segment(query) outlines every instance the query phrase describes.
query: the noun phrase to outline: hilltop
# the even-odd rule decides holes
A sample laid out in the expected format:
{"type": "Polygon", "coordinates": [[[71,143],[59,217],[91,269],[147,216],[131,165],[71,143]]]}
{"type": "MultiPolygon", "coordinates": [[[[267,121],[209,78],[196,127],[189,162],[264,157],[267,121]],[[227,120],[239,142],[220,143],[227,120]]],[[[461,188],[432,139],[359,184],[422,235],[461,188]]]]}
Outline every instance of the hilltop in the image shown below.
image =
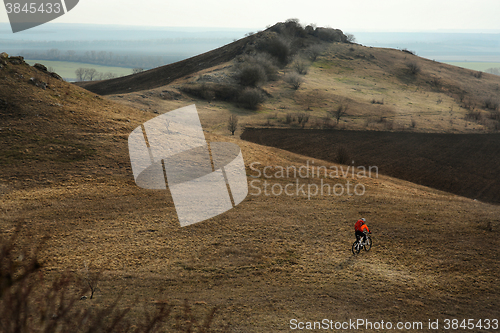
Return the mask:
{"type": "MultiPolygon", "coordinates": [[[[30,250],[44,235],[48,236],[39,258],[48,284],[64,272],[81,273],[87,263],[93,271],[102,271],[95,299],[75,302],[77,309],[91,308],[98,310],[111,303],[121,294],[117,307],[123,309],[140,302],[127,316],[140,323],[144,318],[143,311],[167,302],[175,306],[168,324],[169,330],[186,331],[186,321],[198,329],[212,307],[217,306],[212,327],[214,331],[289,331],[289,320],[316,321],[326,318],[336,321],[364,318],[374,321],[422,321],[425,325],[429,318],[496,318],[500,291],[496,282],[500,267],[495,250],[500,244],[497,236],[499,207],[382,175],[374,175],[370,178],[295,176],[266,178],[261,172],[277,171],[280,167],[322,166],[342,168],[346,166],[244,141],[228,134],[224,126],[230,113],[239,114],[242,123],[261,124],[272,114],[303,110],[306,106],[292,103],[295,94],[319,89],[322,79],[335,83],[336,75],[313,76],[323,70],[329,73],[339,69],[327,68],[328,50],[310,68],[299,90],[293,91],[280,81],[271,81],[260,87],[272,95],[254,111],[243,109],[230,102],[200,100],[182,91],[182,87],[204,75],[213,76],[230,64],[224,63],[154,90],[104,97],[59,80],[45,71],[31,67],[18,58],[4,59],[0,74],[0,152],[1,238],[11,237],[16,226],[22,227],[17,245],[30,250]],[[241,147],[249,181],[249,196],[236,208],[202,223],[183,228],[179,227],[173,202],[168,192],[139,189],[133,182],[126,139],[132,130],[156,115],[193,102],[197,104],[208,141],[232,141],[241,147]],[[256,188],[263,190],[264,180],[281,189],[291,183],[347,186],[348,181],[366,190],[362,195],[314,195],[309,198],[301,192],[291,195],[257,194],[256,188]],[[361,216],[366,218],[373,233],[374,247],[354,258],[350,250],[353,239],[352,224],[361,216]],[[192,306],[191,317],[183,317],[184,299],[192,306]],[[282,105],[289,109],[270,110],[271,105],[282,105]]],[[[342,43],[329,46],[345,49],[362,47],[342,43]]],[[[313,114],[323,112],[320,105],[310,105],[313,114]]],[[[286,124],[271,119],[271,124],[300,127],[295,123],[286,124]]],[[[80,295],[70,289],[66,295],[71,300],[80,295]]],[[[342,90],[341,82],[329,89],[342,90]]],[[[335,106],[336,99],[324,101],[335,106]]],[[[405,54],[394,49],[394,55],[405,54]]]]}
{"type": "MultiPolygon", "coordinates": [[[[499,203],[500,184],[496,175],[500,172],[498,160],[498,135],[500,128],[500,77],[453,66],[422,58],[407,50],[367,47],[354,43],[352,36],[347,36],[339,30],[299,26],[295,20],[277,24],[263,31],[221,48],[177,64],[161,67],[136,77],[159,87],[145,91],[140,80],[133,86],[134,74],[126,78],[136,92],[107,95],[109,99],[155,114],[172,110],[188,103],[196,103],[205,129],[214,134],[228,135],[227,120],[230,115],[238,115],[240,125],[235,134],[260,144],[284,149],[337,163],[338,149],[345,149],[356,163],[377,165],[384,174],[476,199],[499,203]],[[155,73],[176,71],[184,63],[186,69],[168,84],[156,80],[155,73]],[[204,64],[206,68],[197,72],[194,64],[204,64]],[[234,57],[229,61],[223,61],[225,55],[234,57]],[[199,59],[214,59],[211,63],[199,59]]],[[[90,89],[123,81],[112,80],[82,85],[90,89]]]]}

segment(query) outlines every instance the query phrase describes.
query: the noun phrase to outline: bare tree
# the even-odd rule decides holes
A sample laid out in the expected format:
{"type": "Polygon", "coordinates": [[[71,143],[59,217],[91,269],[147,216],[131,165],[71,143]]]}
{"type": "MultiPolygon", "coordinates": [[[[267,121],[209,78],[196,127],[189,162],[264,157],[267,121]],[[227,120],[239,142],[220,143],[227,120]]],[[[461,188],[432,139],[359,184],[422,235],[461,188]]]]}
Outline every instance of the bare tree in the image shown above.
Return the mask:
{"type": "Polygon", "coordinates": [[[338,124],[342,116],[346,115],[348,108],[348,104],[345,102],[343,102],[334,110],[328,112],[336,119],[337,123],[338,124]]]}
{"type": "Polygon", "coordinates": [[[81,68],[76,69],[75,72],[77,81],[83,81],[85,73],[85,69],[80,67],[81,68]]]}
{"type": "Polygon", "coordinates": [[[96,77],[98,73],[96,69],[94,68],[87,68],[85,69],[84,70],[84,80],[89,81],[93,81],[96,77]]]}
{"type": "Polygon", "coordinates": [[[420,71],[421,70],[419,65],[415,62],[413,61],[409,61],[411,62],[407,62],[406,65],[409,70],[411,74],[415,75],[419,73],[420,71]]]}
{"type": "Polygon", "coordinates": [[[91,272],[86,262],[84,264],[84,269],[83,273],[85,282],[89,287],[91,292],[90,299],[92,299],[94,294],[97,289],[97,287],[99,279],[99,274],[96,272],[91,272]]]}
{"type": "Polygon", "coordinates": [[[348,34],[350,33],[346,34],[346,38],[347,42],[352,43],[356,42],[356,39],[354,35],[352,34],[348,34]]]}
{"type": "Polygon", "coordinates": [[[237,116],[231,114],[228,120],[228,129],[231,133],[233,135],[237,128],[238,124],[238,120],[237,116]]]}
{"type": "Polygon", "coordinates": [[[316,60],[319,55],[323,52],[324,49],[325,48],[318,44],[314,44],[307,49],[306,52],[308,55],[310,60],[313,62],[316,60]]]}

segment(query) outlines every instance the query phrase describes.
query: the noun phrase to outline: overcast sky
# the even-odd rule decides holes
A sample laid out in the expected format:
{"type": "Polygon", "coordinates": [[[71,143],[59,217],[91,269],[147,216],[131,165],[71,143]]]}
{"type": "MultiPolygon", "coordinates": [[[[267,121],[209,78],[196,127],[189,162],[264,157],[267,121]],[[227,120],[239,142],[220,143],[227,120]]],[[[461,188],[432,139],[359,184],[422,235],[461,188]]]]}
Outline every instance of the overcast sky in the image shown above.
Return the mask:
{"type": "MultiPolygon", "coordinates": [[[[214,1],[204,0],[184,0],[180,1],[152,0],[81,0],[71,12],[51,22],[58,23],[84,23],[159,26],[194,27],[225,27],[262,29],[279,21],[283,21],[289,18],[297,18],[304,24],[314,23],[320,26],[328,26],[348,32],[365,31],[400,31],[471,30],[478,31],[496,30],[500,33],[500,0],[327,0],[299,0],[278,1],[274,0],[218,0],[214,1]]],[[[0,22],[8,22],[5,7],[0,12],[0,22]]]]}

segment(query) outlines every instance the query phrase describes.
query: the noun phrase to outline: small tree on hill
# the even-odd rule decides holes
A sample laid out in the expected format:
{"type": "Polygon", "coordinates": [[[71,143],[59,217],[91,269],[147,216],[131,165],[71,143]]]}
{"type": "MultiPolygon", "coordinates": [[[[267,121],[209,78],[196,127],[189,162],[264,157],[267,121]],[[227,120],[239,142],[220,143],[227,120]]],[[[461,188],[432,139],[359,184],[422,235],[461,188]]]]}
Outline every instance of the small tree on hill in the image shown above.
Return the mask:
{"type": "Polygon", "coordinates": [[[228,129],[231,133],[233,135],[237,128],[238,124],[238,120],[237,116],[231,114],[228,120],[228,129]]]}
{"type": "Polygon", "coordinates": [[[336,120],[337,124],[338,124],[342,116],[346,115],[348,108],[348,104],[343,102],[334,110],[329,112],[336,120]]]}

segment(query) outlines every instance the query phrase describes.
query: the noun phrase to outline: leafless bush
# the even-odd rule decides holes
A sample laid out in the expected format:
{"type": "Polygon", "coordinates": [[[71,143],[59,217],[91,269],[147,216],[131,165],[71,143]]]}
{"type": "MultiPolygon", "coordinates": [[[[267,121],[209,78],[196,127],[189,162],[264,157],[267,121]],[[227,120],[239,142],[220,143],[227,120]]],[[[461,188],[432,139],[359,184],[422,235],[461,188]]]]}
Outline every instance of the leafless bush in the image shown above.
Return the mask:
{"type": "Polygon", "coordinates": [[[283,66],[287,64],[291,53],[291,49],[290,42],[283,38],[275,36],[265,40],[261,41],[257,47],[257,49],[266,52],[272,56],[283,66]]]}
{"type": "Polygon", "coordinates": [[[411,61],[406,63],[406,66],[412,75],[414,75],[418,74],[421,70],[420,66],[414,61],[411,61]]]}
{"type": "Polygon", "coordinates": [[[433,78],[428,82],[434,87],[434,88],[438,90],[441,89],[442,85],[442,83],[441,78],[435,77],[433,78]]]}
{"type": "Polygon", "coordinates": [[[417,123],[416,122],[413,118],[410,123],[410,127],[413,129],[416,128],[417,123]]]}
{"type": "Polygon", "coordinates": [[[417,54],[414,52],[416,51],[409,50],[406,48],[405,48],[400,51],[413,55],[417,54]]]}
{"type": "Polygon", "coordinates": [[[314,62],[321,53],[323,52],[324,48],[319,44],[313,44],[315,45],[311,45],[306,51],[306,55],[307,54],[310,60],[310,61],[314,62]]]}
{"type": "Polygon", "coordinates": [[[473,111],[475,109],[476,105],[476,104],[473,99],[469,98],[464,98],[462,103],[462,107],[470,111],[473,111]]]}
{"type": "Polygon", "coordinates": [[[371,102],[373,104],[378,104],[383,105],[384,103],[384,99],[380,100],[376,100],[374,97],[371,102]]]}
{"type": "Polygon", "coordinates": [[[144,68],[139,68],[139,67],[137,68],[133,68],[132,71],[133,74],[136,74],[144,71],[144,68]]]}
{"type": "Polygon", "coordinates": [[[302,128],[304,128],[306,123],[309,121],[309,115],[308,115],[304,113],[299,113],[297,116],[297,120],[300,126],[301,124],[302,126],[302,128]]]}
{"type": "Polygon", "coordinates": [[[471,72],[471,75],[479,79],[481,79],[483,75],[483,72],[481,71],[473,71],[475,72],[471,72]]]}
{"type": "Polygon", "coordinates": [[[356,39],[354,35],[349,33],[347,33],[346,36],[346,41],[350,43],[355,43],[356,41],[356,39]]]}
{"type": "Polygon", "coordinates": [[[496,110],[492,112],[491,112],[489,116],[489,117],[491,120],[495,120],[500,122],[500,111],[496,110]]]}
{"type": "Polygon", "coordinates": [[[285,77],[285,82],[286,82],[291,85],[293,89],[298,90],[303,81],[303,80],[298,73],[294,72],[290,73],[288,73],[285,77]]]}
{"type": "Polygon", "coordinates": [[[84,266],[84,267],[82,279],[83,279],[85,284],[89,287],[90,293],[90,299],[93,299],[94,293],[97,291],[100,273],[94,270],[91,270],[86,262],[85,261],[84,266]]]}
{"type": "Polygon", "coordinates": [[[251,87],[256,87],[266,82],[267,80],[267,75],[265,70],[258,62],[253,64],[247,64],[243,65],[239,72],[237,76],[240,84],[244,86],[251,87]]]}
{"type": "Polygon", "coordinates": [[[237,64],[236,68],[239,69],[244,66],[249,65],[254,65],[262,67],[264,69],[266,76],[267,81],[273,81],[277,79],[278,69],[275,63],[270,55],[266,53],[260,52],[255,54],[251,55],[246,54],[238,57],[237,60],[237,64]]]}
{"type": "Polygon", "coordinates": [[[493,97],[489,97],[485,99],[483,103],[485,109],[490,110],[497,111],[499,108],[499,101],[497,100],[493,97]]]}
{"type": "Polygon", "coordinates": [[[349,107],[348,103],[345,101],[344,101],[340,103],[335,110],[329,111],[330,115],[332,115],[332,117],[336,119],[337,125],[343,116],[347,114],[347,111],[349,107]]]}
{"type": "Polygon", "coordinates": [[[480,111],[470,110],[469,111],[466,115],[466,120],[474,121],[477,122],[481,120],[482,119],[482,115],[480,111]]]}
{"type": "Polygon", "coordinates": [[[292,115],[289,113],[288,112],[285,116],[285,122],[286,124],[290,124],[292,121],[292,115]]]}
{"type": "Polygon", "coordinates": [[[309,115],[305,115],[303,119],[301,124],[302,128],[304,128],[306,124],[309,120],[309,115]]]}
{"type": "Polygon", "coordinates": [[[384,124],[384,129],[388,130],[390,131],[394,129],[394,121],[390,120],[392,121],[386,121],[384,124]]]}
{"type": "Polygon", "coordinates": [[[332,120],[332,119],[328,117],[325,117],[321,120],[323,121],[322,126],[325,129],[333,129],[335,128],[337,124],[333,121],[332,120]]]}
{"type": "Polygon", "coordinates": [[[224,84],[210,83],[203,83],[201,84],[187,84],[181,87],[180,90],[185,93],[210,101],[216,99],[214,100],[229,101],[236,101],[239,95],[239,90],[235,87],[231,85],[224,84]]]}
{"type": "Polygon", "coordinates": [[[309,65],[307,62],[300,58],[296,58],[292,64],[292,67],[298,74],[303,75],[307,74],[309,65]]]}
{"type": "Polygon", "coordinates": [[[243,90],[239,96],[238,101],[241,106],[248,109],[255,110],[257,109],[258,105],[264,101],[264,97],[261,91],[257,88],[252,88],[248,87],[243,90]]]}
{"type": "Polygon", "coordinates": [[[229,119],[228,120],[228,130],[232,133],[230,134],[234,135],[234,133],[237,129],[238,123],[238,119],[236,115],[230,115],[229,119]]]}
{"type": "Polygon", "coordinates": [[[351,159],[347,149],[343,146],[339,146],[337,149],[335,160],[336,163],[341,164],[349,164],[351,161],[351,159]]]}

